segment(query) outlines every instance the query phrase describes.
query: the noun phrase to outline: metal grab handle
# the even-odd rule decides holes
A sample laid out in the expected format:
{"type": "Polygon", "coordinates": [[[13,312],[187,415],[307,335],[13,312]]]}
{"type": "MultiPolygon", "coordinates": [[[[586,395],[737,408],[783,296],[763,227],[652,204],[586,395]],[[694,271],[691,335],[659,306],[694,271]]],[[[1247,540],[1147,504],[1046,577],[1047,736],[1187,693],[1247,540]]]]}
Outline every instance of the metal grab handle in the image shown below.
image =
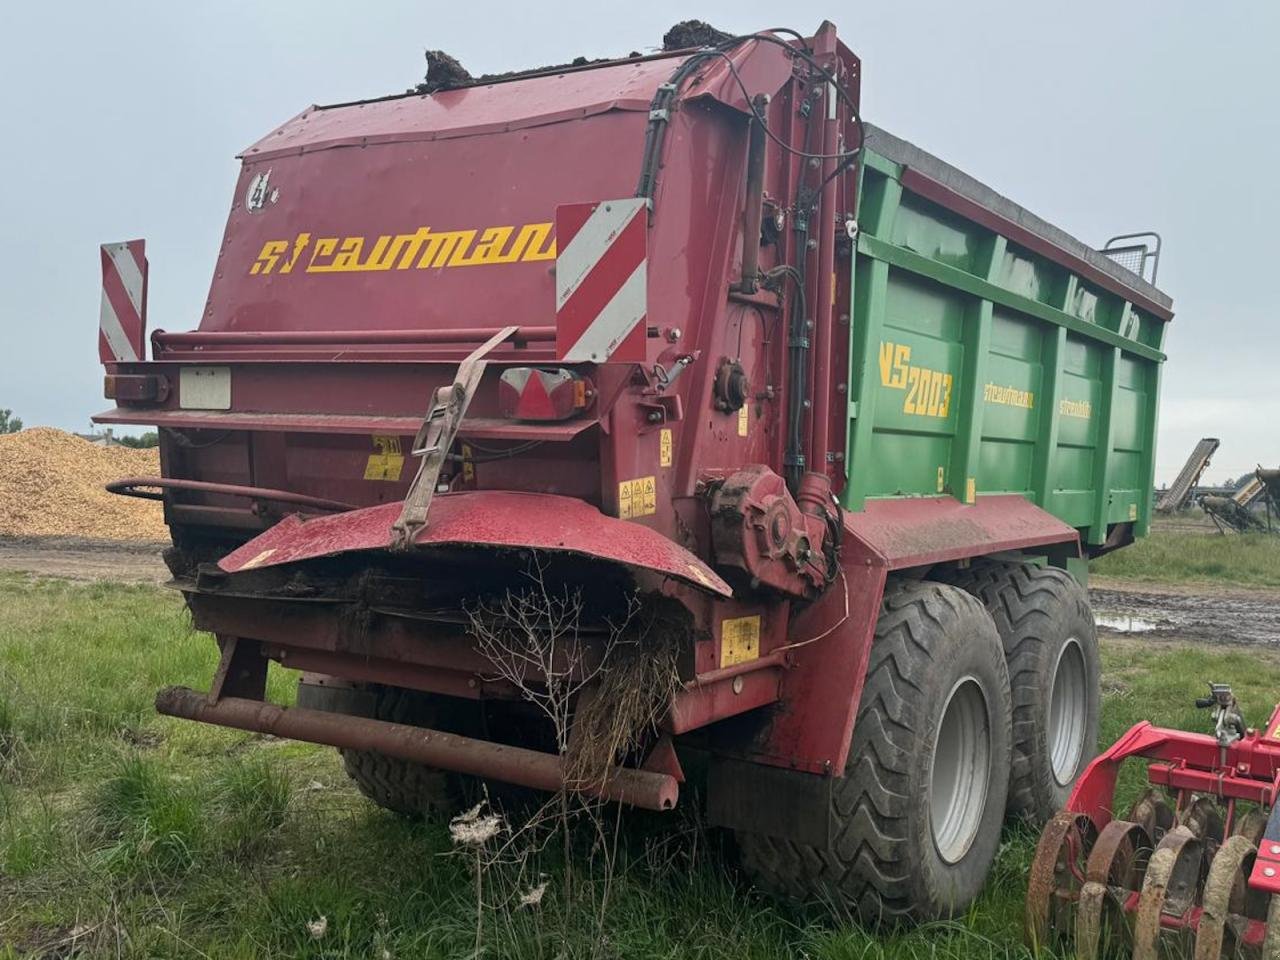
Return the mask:
{"type": "Polygon", "coordinates": [[[105,484],[105,490],[114,494],[152,500],[164,500],[164,493],[142,488],[174,489],[241,497],[269,502],[292,504],[325,511],[344,512],[357,509],[354,505],[279,489],[171,478],[142,476],[125,478],[105,484]]]}

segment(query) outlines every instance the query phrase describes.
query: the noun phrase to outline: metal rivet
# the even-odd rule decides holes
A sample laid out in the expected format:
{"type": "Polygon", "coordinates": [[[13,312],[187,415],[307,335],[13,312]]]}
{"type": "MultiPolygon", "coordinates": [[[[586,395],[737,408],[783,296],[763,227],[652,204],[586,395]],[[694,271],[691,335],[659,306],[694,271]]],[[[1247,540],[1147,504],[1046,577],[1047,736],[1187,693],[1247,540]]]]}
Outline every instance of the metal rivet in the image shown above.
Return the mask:
{"type": "Polygon", "coordinates": [[[743,688],[743,680],[742,676],[733,677],[732,688],[733,692],[736,696],[741,693],[743,688]]]}
{"type": "Polygon", "coordinates": [[[1270,867],[1266,867],[1263,871],[1264,876],[1270,878],[1275,876],[1276,872],[1274,868],[1270,867]]]}
{"type": "Polygon", "coordinates": [[[1271,855],[1276,856],[1280,856],[1280,845],[1272,844],[1270,850],[1271,855]]]}

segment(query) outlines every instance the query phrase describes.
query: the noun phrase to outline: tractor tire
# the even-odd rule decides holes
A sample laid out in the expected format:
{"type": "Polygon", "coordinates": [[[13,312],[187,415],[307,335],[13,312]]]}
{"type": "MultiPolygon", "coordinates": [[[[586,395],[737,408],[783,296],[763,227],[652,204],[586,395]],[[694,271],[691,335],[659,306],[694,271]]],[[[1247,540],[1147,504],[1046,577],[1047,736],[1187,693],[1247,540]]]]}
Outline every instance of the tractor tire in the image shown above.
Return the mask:
{"type": "Polygon", "coordinates": [[[982,888],[998,848],[1004,815],[1010,755],[1010,696],[1005,658],[992,619],[975,599],[959,589],[939,583],[914,581],[891,584],[883,599],[843,778],[832,780],[826,845],[821,847],[752,832],[737,832],[743,866],[767,889],[798,899],[825,902],[868,923],[920,922],[952,917],[966,910],[982,888]]]}
{"type": "Polygon", "coordinates": [[[948,574],[946,581],[977,597],[991,615],[1003,642],[1010,678],[1013,709],[1013,760],[1009,791],[1008,813],[1041,828],[1065,804],[1075,782],[1096,752],[1099,724],[1100,693],[1099,688],[1100,658],[1094,620],[1085,589],[1066,571],[1020,563],[983,562],[948,574]]]}
{"type": "MultiPolygon", "coordinates": [[[[339,748],[346,773],[365,796],[381,807],[407,817],[449,818],[463,809],[469,797],[470,778],[371,751],[339,748]]],[[[402,688],[370,685],[358,692],[373,695],[362,698],[360,710],[342,710],[340,704],[324,698],[322,693],[310,684],[299,683],[297,706],[353,713],[391,722],[441,729],[457,733],[463,732],[456,716],[450,716],[449,699],[402,688]]]]}

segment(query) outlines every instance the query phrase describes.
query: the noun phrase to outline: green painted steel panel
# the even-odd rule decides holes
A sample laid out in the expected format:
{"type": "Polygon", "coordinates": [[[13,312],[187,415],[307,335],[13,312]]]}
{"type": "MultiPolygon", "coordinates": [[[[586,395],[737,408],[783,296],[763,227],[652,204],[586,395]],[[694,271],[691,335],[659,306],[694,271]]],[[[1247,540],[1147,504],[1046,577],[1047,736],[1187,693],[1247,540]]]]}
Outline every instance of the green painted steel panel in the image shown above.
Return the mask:
{"type": "Polygon", "coordinates": [[[868,497],[935,496],[943,492],[966,502],[975,494],[1020,492],[1077,528],[1089,544],[1101,544],[1113,524],[1132,522],[1137,535],[1149,528],[1154,437],[1165,322],[1055,262],[902,188],[902,166],[870,152],[862,172],[861,232],[854,247],[851,315],[847,509],[860,510],[868,497]]]}

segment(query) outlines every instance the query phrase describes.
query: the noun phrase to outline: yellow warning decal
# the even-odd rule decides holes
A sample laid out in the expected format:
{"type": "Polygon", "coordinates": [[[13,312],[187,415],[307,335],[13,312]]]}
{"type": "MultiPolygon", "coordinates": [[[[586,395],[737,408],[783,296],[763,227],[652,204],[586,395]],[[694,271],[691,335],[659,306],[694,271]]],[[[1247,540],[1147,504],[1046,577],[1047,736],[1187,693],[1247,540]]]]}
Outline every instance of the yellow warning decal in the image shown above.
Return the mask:
{"type": "Polygon", "coordinates": [[[966,479],[965,498],[965,502],[969,504],[975,503],[976,497],[976,485],[975,478],[971,477],[966,479]]]}
{"type": "Polygon", "coordinates": [[[937,492],[940,494],[944,492],[945,486],[945,469],[943,466],[939,466],[937,470],[937,492]]]}
{"type": "Polygon", "coordinates": [[[619,482],[618,515],[621,519],[630,519],[656,514],[656,481],[654,476],[648,476],[619,482]]]}
{"type": "Polygon", "coordinates": [[[1136,521],[1138,513],[1136,502],[1129,505],[1128,518],[1131,521],[1136,521]]]}
{"type": "Polygon", "coordinates": [[[747,437],[749,432],[749,412],[748,407],[745,403],[738,411],[737,432],[739,437],[747,437]]]}
{"type": "Polygon", "coordinates": [[[364,480],[396,482],[400,480],[403,469],[404,461],[399,437],[377,435],[372,437],[375,452],[369,456],[364,475],[364,480]]]}
{"type": "Polygon", "coordinates": [[[472,448],[466,444],[461,444],[461,450],[463,461],[463,481],[469,483],[475,480],[475,471],[472,448]]]}
{"type": "Polygon", "coordinates": [[[670,428],[664,428],[660,430],[660,467],[670,467],[672,463],[673,442],[672,431],[670,428]]]}
{"type": "Polygon", "coordinates": [[[727,619],[721,621],[720,668],[757,659],[760,653],[761,616],[757,615],[727,619]]]}

